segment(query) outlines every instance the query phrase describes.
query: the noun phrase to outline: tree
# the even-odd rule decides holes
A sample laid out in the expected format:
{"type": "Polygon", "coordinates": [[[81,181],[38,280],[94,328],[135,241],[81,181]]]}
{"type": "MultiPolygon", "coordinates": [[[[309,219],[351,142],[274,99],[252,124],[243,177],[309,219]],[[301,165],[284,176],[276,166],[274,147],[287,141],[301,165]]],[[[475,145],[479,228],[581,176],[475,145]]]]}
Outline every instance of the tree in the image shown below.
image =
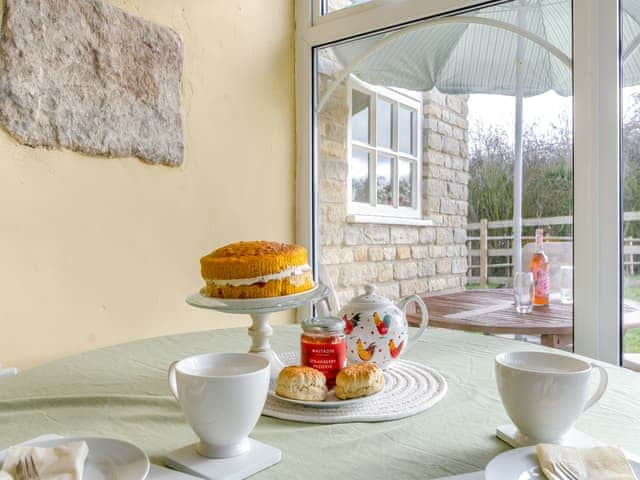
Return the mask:
{"type": "Polygon", "coordinates": [[[487,127],[481,126],[470,131],[472,138],[472,150],[470,154],[469,207],[469,222],[476,222],[483,218],[494,220],[512,218],[513,183],[511,173],[513,169],[513,150],[509,143],[507,134],[503,129],[493,126],[487,127]]]}
{"type": "MultiPolygon", "coordinates": [[[[540,133],[540,129],[533,125],[526,128],[523,138],[523,202],[522,209],[524,218],[531,218],[572,214],[573,183],[571,138],[572,134],[569,118],[559,118],[546,133],[540,133]]],[[[472,143],[469,190],[470,194],[470,222],[476,222],[483,218],[490,220],[510,219],[513,215],[513,179],[514,149],[505,130],[499,127],[479,125],[471,131],[472,143]]]]}
{"type": "MultiPolygon", "coordinates": [[[[625,114],[623,120],[623,140],[622,144],[623,164],[623,199],[624,211],[640,211],[640,94],[637,93],[632,95],[630,105],[625,114]]],[[[640,222],[624,222],[624,237],[640,237],[640,222]]]]}
{"type": "MultiPolygon", "coordinates": [[[[569,116],[563,116],[556,119],[550,128],[544,131],[534,125],[527,127],[523,137],[523,218],[534,218],[569,215],[573,215],[573,178],[572,127],[569,116]]],[[[513,215],[513,177],[514,149],[506,131],[498,126],[474,125],[470,132],[469,222],[477,222],[485,217],[488,221],[511,219],[513,215]]],[[[640,211],[640,93],[632,94],[630,103],[624,114],[622,134],[623,180],[623,208],[625,212],[640,211]]],[[[624,237],[640,238],[640,221],[626,221],[624,225],[624,237]]],[[[546,226],[547,231],[553,235],[572,236],[572,225],[546,226]]],[[[509,240],[493,241],[492,247],[505,248],[510,246],[509,240]]],[[[524,235],[533,235],[533,227],[523,229],[524,235]]],[[[511,228],[494,234],[511,235],[511,228]]],[[[500,259],[492,257],[498,264],[500,259]]]]}

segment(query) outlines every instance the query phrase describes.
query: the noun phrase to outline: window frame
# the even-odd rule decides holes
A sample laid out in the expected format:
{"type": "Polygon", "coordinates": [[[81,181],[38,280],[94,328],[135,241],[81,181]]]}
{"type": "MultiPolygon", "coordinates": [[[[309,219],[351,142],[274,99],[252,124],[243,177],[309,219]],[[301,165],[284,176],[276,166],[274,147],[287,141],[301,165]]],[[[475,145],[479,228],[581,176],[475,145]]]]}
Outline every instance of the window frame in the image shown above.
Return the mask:
{"type": "Polygon", "coordinates": [[[622,262],[621,247],[622,230],[620,145],[621,141],[620,114],[621,79],[620,60],[620,4],[618,0],[583,0],[573,3],[573,34],[574,192],[574,352],[619,365],[622,361],[621,321],[622,317],[622,262]]]}
{"type": "Polygon", "coordinates": [[[347,83],[348,123],[347,157],[349,168],[347,184],[347,215],[368,215],[382,217],[417,219],[422,219],[422,196],[420,192],[422,184],[422,165],[424,152],[422,147],[423,109],[423,101],[416,95],[396,89],[375,86],[351,76],[347,83]],[[353,147],[368,152],[369,156],[369,203],[357,202],[352,199],[351,163],[353,147]],[[369,96],[369,142],[365,143],[352,139],[352,99],[354,90],[369,96]],[[392,157],[392,205],[377,205],[377,159],[380,154],[392,157]],[[414,111],[416,116],[416,122],[412,147],[416,153],[414,155],[399,151],[399,112],[401,106],[414,111]],[[382,147],[377,145],[377,106],[379,99],[392,103],[391,148],[382,147]],[[415,167],[415,174],[412,179],[412,207],[399,206],[399,166],[401,160],[409,160],[415,167]]]}
{"type": "MultiPolygon", "coordinates": [[[[622,304],[620,295],[622,274],[620,244],[621,233],[620,184],[620,73],[619,0],[579,0],[572,7],[574,142],[574,352],[617,364],[621,363],[620,325],[622,304]]],[[[314,182],[317,177],[317,143],[313,136],[316,93],[314,82],[314,52],[316,48],[376,32],[388,31],[420,21],[460,13],[466,10],[498,4],[503,0],[377,0],[319,17],[321,0],[296,0],[296,63],[297,179],[296,240],[310,249],[314,270],[318,273],[317,204],[317,190],[314,182]]],[[[298,309],[298,319],[302,319],[310,309],[298,309]]]]}
{"type": "Polygon", "coordinates": [[[350,15],[382,5],[387,2],[385,0],[369,0],[363,3],[356,5],[345,7],[341,9],[330,12],[327,5],[328,0],[321,0],[317,2],[314,2],[313,21],[314,24],[335,20],[337,18],[350,15]]]}

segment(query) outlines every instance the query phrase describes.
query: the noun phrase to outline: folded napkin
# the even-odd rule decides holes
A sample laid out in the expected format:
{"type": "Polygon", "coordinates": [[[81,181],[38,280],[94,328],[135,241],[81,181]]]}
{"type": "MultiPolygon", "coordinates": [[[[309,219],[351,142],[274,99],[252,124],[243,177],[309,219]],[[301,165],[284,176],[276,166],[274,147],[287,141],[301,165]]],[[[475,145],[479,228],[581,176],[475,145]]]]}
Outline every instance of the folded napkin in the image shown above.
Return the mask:
{"type": "Polygon", "coordinates": [[[621,448],[612,447],[576,448],[550,444],[538,444],[536,448],[537,456],[543,472],[549,480],[556,480],[559,476],[554,466],[560,461],[576,474],[580,480],[637,480],[621,448]]]}
{"type": "Polygon", "coordinates": [[[14,446],[8,449],[0,473],[0,480],[8,480],[16,478],[16,467],[19,460],[32,455],[37,469],[40,475],[41,480],[82,480],[85,461],[88,454],[88,447],[86,442],[72,442],[67,444],[51,447],[14,446]]]}

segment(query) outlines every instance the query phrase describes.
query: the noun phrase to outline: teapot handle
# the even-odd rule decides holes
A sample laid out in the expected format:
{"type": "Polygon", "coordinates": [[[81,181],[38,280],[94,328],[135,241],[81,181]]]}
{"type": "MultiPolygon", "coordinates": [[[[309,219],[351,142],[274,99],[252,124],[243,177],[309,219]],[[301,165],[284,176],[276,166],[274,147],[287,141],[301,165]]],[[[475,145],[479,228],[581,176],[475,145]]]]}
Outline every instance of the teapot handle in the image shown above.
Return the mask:
{"type": "Polygon", "coordinates": [[[427,307],[421,297],[417,295],[411,295],[404,298],[398,303],[398,307],[402,310],[405,320],[407,316],[407,308],[409,304],[413,301],[417,303],[420,307],[420,310],[422,314],[422,321],[421,325],[416,333],[412,337],[408,338],[407,344],[405,351],[412,347],[417,341],[427,327],[428,326],[429,318],[427,307]]]}

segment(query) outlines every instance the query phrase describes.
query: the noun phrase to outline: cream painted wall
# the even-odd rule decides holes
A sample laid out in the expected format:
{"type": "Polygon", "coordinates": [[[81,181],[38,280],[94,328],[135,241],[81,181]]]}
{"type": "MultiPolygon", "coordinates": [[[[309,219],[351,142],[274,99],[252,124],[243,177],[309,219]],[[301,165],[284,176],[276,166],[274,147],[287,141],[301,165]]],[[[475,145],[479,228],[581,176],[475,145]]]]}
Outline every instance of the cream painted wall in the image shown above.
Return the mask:
{"type": "MultiPolygon", "coordinates": [[[[200,288],[199,257],[221,244],[242,239],[294,240],[294,76],[293,43],[293,0],[110,0],[124,10],[175,29],[183,38],[185,59],[182,89],[186,143],[186,164],[176,169],[146,165],[135,159],[111,159],[24,147],[0,129],[0,362],[24,368],[77,352],[151,336],[230,326],[249,326],[248,318],[196,310],[186,305],[183,298],[200,288]]],[[[280,314],[275,322],[292,320],[291,314],[280,314]]]]}

